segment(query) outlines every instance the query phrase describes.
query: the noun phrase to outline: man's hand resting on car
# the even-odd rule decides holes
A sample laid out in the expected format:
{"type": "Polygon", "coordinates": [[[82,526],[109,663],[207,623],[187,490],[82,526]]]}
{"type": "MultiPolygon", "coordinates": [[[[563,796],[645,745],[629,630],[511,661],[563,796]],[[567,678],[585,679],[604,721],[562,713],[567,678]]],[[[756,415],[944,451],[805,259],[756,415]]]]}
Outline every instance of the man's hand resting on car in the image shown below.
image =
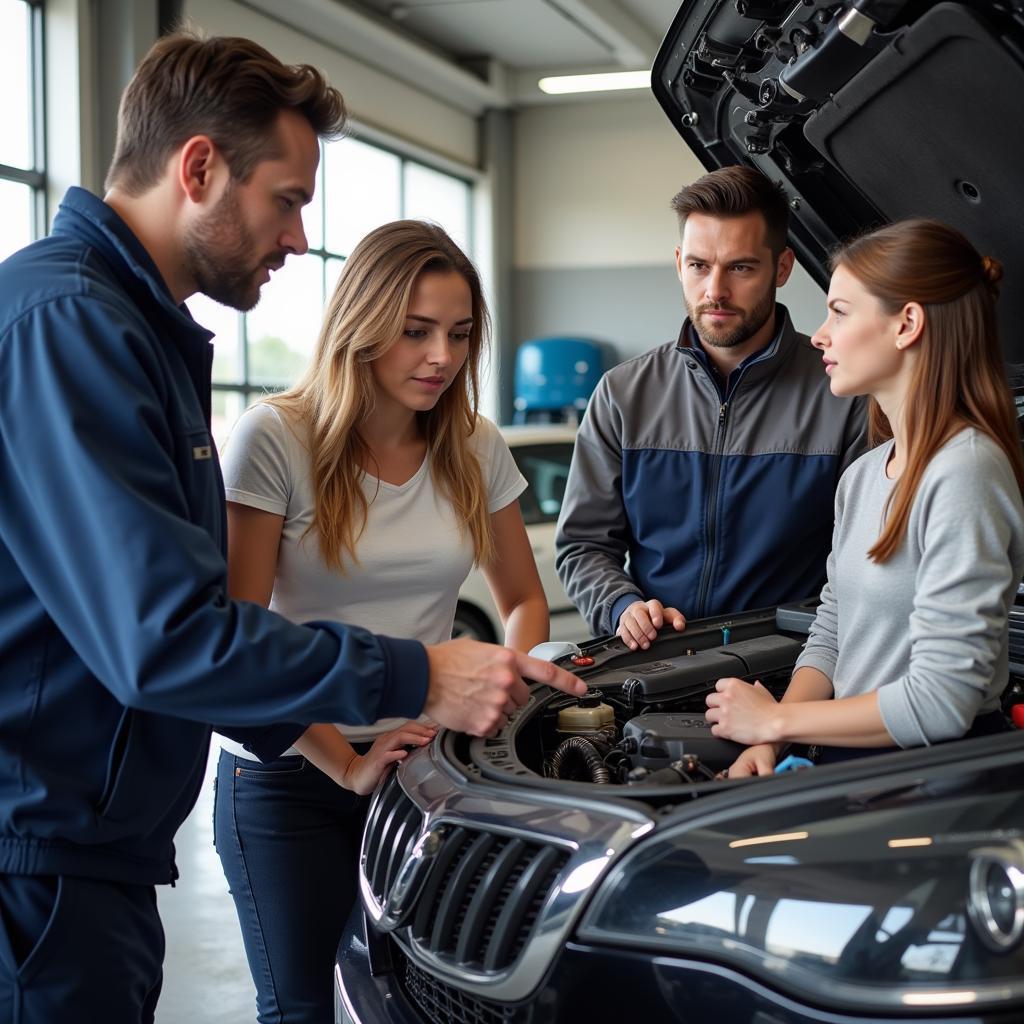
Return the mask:
{"type": "Polygon", "coordinates": [[[617,634],[632,651],[638,648],[648,649],[657,636],[658,630],[668,622],[676,631],[684,631],[686,622],[685,617],[677,609],[663,606],[660,601],[652,599],[647,601],[639,600],[627,606],[620,616],[617,630],[617,634]]]}
{"type": "Polygon", "coordinates": [[[529,694],[524,678],[549,685],[575,696],[586,694],[586,684],[576,676],[546,661],[500,646],[462,638],[427,647],[430,681],[424,711],[431,719],[449,728],[480,736],[493,734],[503,725],[508,715],[527,702],[529,694]]]}

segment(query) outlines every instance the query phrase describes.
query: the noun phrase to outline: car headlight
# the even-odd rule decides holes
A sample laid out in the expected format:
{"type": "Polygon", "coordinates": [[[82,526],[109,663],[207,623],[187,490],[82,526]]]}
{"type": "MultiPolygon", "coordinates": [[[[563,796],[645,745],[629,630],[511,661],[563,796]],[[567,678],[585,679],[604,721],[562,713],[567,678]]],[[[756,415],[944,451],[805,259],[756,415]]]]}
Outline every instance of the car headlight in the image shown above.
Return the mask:
{"type": "Polygon", "coordinates": [[[996,786],[996,792],[944,793],[940,800],[921,800],[906,792],[880,806],[843,795],[751,816],[750,805],[710,824],[678,825],[641,843],[611,870],[584,916],[578,934],[586,942],[624,946],[727,964],[798,998],[848,1010],[883,1012],[995,1005],[1024,998],[1024,832],[999,826],[1024,820],[1021,795],[996,786]]]}

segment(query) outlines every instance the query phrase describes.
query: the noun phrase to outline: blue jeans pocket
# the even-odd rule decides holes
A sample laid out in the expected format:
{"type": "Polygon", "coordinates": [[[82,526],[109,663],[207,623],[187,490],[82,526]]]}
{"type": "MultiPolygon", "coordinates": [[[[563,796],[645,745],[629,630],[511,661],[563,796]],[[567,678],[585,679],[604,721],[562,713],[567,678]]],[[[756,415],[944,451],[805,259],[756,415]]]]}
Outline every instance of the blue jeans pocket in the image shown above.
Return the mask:
{"type": "Polygon", "coordinates": [[[235,761],[234,774],[236,778],[263,780],[283,779],[299,775],[306,771],[308,763],[304,757],[298,756],[280,758],[271,762],[248,761],[236,756],[235,761]]]}

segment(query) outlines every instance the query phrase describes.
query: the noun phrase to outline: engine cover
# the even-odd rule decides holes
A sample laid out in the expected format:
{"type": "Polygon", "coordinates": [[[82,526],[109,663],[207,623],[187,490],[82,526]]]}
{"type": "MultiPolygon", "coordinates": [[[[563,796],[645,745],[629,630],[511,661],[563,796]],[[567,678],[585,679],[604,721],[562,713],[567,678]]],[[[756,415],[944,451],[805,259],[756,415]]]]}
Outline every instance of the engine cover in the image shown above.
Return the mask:
{"type": "Polygon", "coordinates": [[[637,716],[623,726],[622,748],[629,758],[633,768],[659,769],[690,756],[697,756],[701,763],[716,772],[731,765],[743,749],[742,745],[711,735],[711,727],[702,716],[688,714],[650,713],[637,716]]]}

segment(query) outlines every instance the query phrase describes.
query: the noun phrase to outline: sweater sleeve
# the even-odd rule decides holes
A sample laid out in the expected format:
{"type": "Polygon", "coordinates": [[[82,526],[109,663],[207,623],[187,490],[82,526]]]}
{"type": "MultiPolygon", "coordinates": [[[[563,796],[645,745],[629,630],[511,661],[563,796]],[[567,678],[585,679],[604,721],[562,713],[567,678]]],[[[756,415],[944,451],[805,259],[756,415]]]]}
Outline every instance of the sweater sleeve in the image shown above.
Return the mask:
{"type": "Polygon", "coordinates": [[[615,632],[618,622],[612,618],[613,607],[623,598],[639,599],[643,596],[625,569],[628,546],[628,524],[621,486],[622,469],[621,418],[610,393],[607,374],[599,383],[590,401],[577,436],[556,534],[556,569],[568,595],[597,636],[615,632]]]}
{"type": "Polygon", "coordinates": [[[1007,641],[1008,612],[1022,568],[1022,508],[1020,494],[1007,460],[987,438],[977,438],[972,444],[938,453],[922,480],[908,529],[916,531],[922,554],[917,568],[913,609],[909,623],[911,650],[908,672],[879,689],[879,707],[886,728],[901,747],[929,744],[963,736],[986,701],[995,699],[1007,681],[999,663],[1007,641]]]}

